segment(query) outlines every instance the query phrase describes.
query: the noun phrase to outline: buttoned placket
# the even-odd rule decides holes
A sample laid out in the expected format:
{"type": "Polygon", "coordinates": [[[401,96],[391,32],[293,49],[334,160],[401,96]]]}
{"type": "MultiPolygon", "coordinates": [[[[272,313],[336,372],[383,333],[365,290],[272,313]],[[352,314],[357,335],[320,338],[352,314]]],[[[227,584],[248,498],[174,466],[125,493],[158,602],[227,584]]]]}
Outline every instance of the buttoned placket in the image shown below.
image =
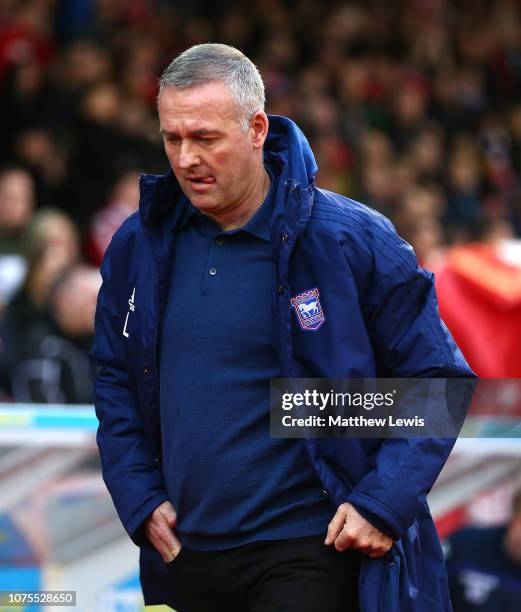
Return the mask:
{"type": "Polygon", "coordinates": [[[218,235],[208,240],[208,253],[207,264],[203,273],[201,289],[201,294],[204,295],[209,286],[209,283],[214,282],[218,282],[219,272],[219,261],[221,252],[225,244],[225,239],[222,235],[218,235]]]}

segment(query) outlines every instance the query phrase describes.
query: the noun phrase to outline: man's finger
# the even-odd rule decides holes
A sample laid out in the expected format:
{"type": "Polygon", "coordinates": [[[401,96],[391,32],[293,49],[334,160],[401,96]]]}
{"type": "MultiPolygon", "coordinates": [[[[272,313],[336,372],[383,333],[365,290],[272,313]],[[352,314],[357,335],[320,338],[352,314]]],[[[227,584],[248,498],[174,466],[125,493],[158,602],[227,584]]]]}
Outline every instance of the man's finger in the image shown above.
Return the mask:
{"type": "Polygon", "coordinates": [[[171,527],[175,527],[176,523],[177,515],[173,508],[170,504],[158,507],[158,512],[161,516],[167,523],[171,527]]]}
{"type": "Polygon", "coordinates": [[[171,503],[167,501],[154,510],[145,523],[145,531],[148,538],[151,543],[161,555],[165,562],[169,562],[173,561],[180,551],[182,546],[173,529],[176,523],[176,513],[171,503]]]}
{"type": "Polygon", "coordinates": [[[179,551],[181,547],[181,543],[180,542],[171,528],[166,523],[156,527],[153,531],[153,537],[156,542],[160,542],[163,548],[166,549],[167,556],[171,556],[172,551],[179,551]]]}
{"type": "Polygon", "coordinates": [[[160,549],[156,549],[160,552],[162,558],[165,563],[169,563],[175,560],[175,559],[178,555],[180,551],[180,549],[175,549],[170,551],[165,547],[161,547],[160,549]]]}
{"type": "Polygon", "coordinates": [[[152,533],[149,539],[152,544],[161,555],[164,561],[167,562],[173,561],[180,551],[182,547],[180,542],[172,533],[168,534],[162,530],[158,532],[156,531],[152,533]]]}
{"type": "Polygon", "coordinates": [[[172,558],[173,559],[177,557],[181,551],[182,547],[180,543],[177,547],[177,544],[170,552],[170,554],[172,558]]]}
{"type": "Polygon", "coordinates": [[[383,556],[391,549],[392,545],[392,540],[391,543],[382,545],[375,548],[369,553],[369,557],[372,558],[378,558],[383,556]]]}
{"type": "Polygon", "coordinates": [[[336,512],[328,527],[327,535],[325,540],[325,544],[328,545],[332,544],[336,539],[342,530],[345,523],[345,519],[346,513],[341,505],[336,512]]]}
{"type": "Polygon", "coordinates": [[[383,556],[386,554],[386,551],[385,551],[378,550],[374,552],[370,552],[368,556],[373,559],[382,557],[383,556]]]}
{"type": "Polygon", "coordinates": [[[168,549],[164,542],[159,541],[155,547],[161,555],[162,558],[165,563],[171,562],[177,555],[172,551],[168,549]]]}
{"type": "Polygon", "coordinates": [[[352,546],[356,539],[349,532],[347,525],[344,526],[336,538],[334,542],[335,549],[339,551],[343,551],[352,546]]]}
{"type": "Polygon", "coordinates": [[[148,524],[146,530],[146,534],[149,541],[160,554],[164,561],[166,562],[170,561],[172,556],[171,552],[173,549],[168,542],[162,529],[158,528],[156,524],[148,524]]]}

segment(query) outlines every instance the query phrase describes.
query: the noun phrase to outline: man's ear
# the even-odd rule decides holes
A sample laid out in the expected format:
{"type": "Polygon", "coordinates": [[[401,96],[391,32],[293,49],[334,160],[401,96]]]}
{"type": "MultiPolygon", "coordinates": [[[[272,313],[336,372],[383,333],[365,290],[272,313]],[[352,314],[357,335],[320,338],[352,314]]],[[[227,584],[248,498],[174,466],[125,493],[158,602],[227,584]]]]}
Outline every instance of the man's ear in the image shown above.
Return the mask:
{"type": "Polygon", "coordinates": [[[257,111],[253,116],[250,121],[250,128],[253,133],[253,139],[252,143],[254,149],[258,149],[262,148],[266,139],[268,133],[269,123],[268,117],[264,111],[257,111]]]}

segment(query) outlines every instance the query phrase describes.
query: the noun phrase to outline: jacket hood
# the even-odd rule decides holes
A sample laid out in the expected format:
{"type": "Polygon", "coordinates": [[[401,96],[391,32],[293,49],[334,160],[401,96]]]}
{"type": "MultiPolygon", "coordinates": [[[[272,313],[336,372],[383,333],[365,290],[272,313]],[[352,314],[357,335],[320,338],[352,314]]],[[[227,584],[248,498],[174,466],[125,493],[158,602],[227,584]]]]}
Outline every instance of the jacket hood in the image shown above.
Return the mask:
{"type": "MultiPolygon", "coordinates": [[[[266,162],[275,166],[279,175],[281,186],[300,190],[308,193],[308,205],[303,209],[304,216],[308,219],[311,209],[311,194],[314,184],[314,179],[318,168],[309,144],[306,138],[298,126],[291,120],[283,116],[269,115],[269,131],[264,147],[264,157],[266,162]]],[[[178,182],[171,168],[165,175],[151,175],[145,174],[140,177],[140,214],[141,222],[144,227],[159,219],[168,211],[169,219],[173,225],[177,224],[186,212],[185,207],[173,205],[182,193],[178,182]]]]}
{"type": "Polygon", "coordinates": [[[285,180],[292,180],[301,187],[306,189],[313,186],[316,173],[318,169],[313,153],[307,140],[300,128],[291,120],[283,116],[269,115],[269,129],[264,149],[267,160],[276,163],[281,170],[281,174],[285,180]]]}

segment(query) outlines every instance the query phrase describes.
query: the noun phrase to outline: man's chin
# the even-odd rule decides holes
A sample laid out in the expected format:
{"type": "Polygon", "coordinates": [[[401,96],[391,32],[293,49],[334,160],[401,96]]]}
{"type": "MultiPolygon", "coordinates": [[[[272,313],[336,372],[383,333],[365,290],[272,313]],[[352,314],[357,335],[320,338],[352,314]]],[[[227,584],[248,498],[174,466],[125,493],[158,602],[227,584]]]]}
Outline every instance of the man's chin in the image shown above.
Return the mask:
{"type": "Polygon", "coordinates": [[[182,185],[182,190],[184,194],[189,200],[193,206],[199,209],[205,208],[212,205],[212,201],[214,200],[210,194],[204,193],[203,194],[194,192],[189,185],[182,185]]]}
{"type": "Polygon", "coordinates": [[[207,214],[211,214],[214,211],[219,209],[219,204],[213,198],[192,193],[189,197],[189,199],[193,206],[202,212],[207,214]]]}

